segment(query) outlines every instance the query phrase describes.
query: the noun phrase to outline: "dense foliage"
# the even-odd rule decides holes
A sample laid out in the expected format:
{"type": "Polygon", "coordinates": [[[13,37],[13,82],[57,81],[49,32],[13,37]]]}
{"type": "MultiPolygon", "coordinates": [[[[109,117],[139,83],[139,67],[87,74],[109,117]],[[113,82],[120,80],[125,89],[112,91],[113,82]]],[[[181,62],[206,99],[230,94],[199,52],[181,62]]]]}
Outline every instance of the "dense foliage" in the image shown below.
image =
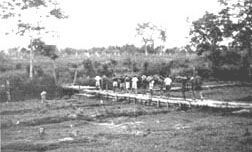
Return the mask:
{"type": "MultiPolygon", "coordinates": [[[[234,1],[220,1],[223,5],[223,9],[217,14],[205,12],[207,13],[204,16],[193,22],[193,26],[190,33],[191,35],[191,42],[196,48],[197,53],[200,55],[204,54],[209,60],[212,64],[211,67],[215,73],[219,74],[219,71],[225,70],[225,66],[230,63],[232,59],[236,60],[240,57],[241,61],[236,68],[240,70],[244,75],[248,78],[252,76],[251,68],[252,62],[252,1],[250,0],[238,1],[234,1]],[[224,45],[223,42],[226,42],[229,41],[228,45],[224,45]],[[235,55],[237,58],[234,59],[235,55]],[[242,65],[242,67],[238,66],[242,65]]],[[[237,65],[237,61],[233,61],[231,66],[237,65]]]]}

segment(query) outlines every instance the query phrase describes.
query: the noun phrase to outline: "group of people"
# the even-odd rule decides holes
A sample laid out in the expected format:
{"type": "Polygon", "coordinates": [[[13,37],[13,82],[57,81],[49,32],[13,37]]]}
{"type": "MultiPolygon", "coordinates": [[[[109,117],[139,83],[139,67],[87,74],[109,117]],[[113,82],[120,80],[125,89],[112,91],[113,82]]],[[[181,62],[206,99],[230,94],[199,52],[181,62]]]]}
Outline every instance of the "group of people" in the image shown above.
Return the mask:
{"type": "MultiPolygon", "coordinates": [[[[127,75],[117,77],[114,75],[112,79],[112,84],[114,92],[115,91],[128,91],[126,92],[132,91],[136,93],[137,93],[138,88],[141,87],[145,90],[147,89],[151,91],[153,91],[155,83],[160,83],[162,80],[165,86],[165,90],[169,91],[171,87],[172,83],[172,79],[168,76],[164,78],[156,75],[152,76],[152,75],[149,76],[143,75],[140,77],[139,77],[135,75],[131,77],[127,75]]],[[[95,83],[97,89],[102,89],[103,77],[97,76],[95,77],[96,83],[96,85],[95,83]]]]}
{"type": "Polygon", "coordinates": [[[202,79],[198,74],[197,72],[190,77],[188,76],[177,76],[176,79],[180,81],[182,83],[182,87],[181,89],[183,98],[184,98],[185,101],[186,99],[186,94],[185,96],[186,91],[187,91],[191,88],[192,92],[193,98],[196,99],[196,91],[199,95],[201,100],[203,100],[202,85],[202,79]],[[189,88],[189,84],[191,84],[191,87],[190,86],[189,88]]]}
{"type": "MultiPolygon", "coordinates": [[[[139,76],[135,75],[131,77],[127,75],[116,76],[114,75],[112,79],[112,83],[113,91],[123,91],[137,93],[137,92],[140,87],[144,91],[148,90],[152,95],[154,88],[155,84],[159,84],[161,92],[166,93],[169,95],[169,92],[172,86],[173,86],[173,82],[176,81],[180,82],[182,84],[182,88],[181,89],[183,98],[186,99],[186,97],[185,93],[189,88],[189,84],[191,84],[192,93],[195,100],[196,98],[196,93],[197,91],[199,95],[201,100],[203,100],[203,96],[201,91],[201,87],[202,83],[201,78],[196,72],[193,76],[189,77],[190,76],[179,76],[172,78],[171,78],[169,74],[164,77],[157,75],[151,75],[147,76],[145,75],[139,76]]],[[[96,85],[95,83],[97,89],[102,89],[102,86],[103,78],[99,76],[94,77],[96,81],[96,85]]]]}

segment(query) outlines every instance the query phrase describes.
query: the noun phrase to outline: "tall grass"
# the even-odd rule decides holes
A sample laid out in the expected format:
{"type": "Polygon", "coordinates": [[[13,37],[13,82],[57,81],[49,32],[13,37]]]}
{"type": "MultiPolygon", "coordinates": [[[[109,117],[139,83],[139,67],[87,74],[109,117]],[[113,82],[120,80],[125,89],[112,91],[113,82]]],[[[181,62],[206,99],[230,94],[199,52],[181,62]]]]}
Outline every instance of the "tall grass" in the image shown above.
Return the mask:
{"type": "MultiPolygon", "coordinates": [[[[52,60],[46,57],[40,56],[36,56],[34,62],[34,67],[42,71],[36,73],[34,80],[30,81],[28,77],[28,70],[26,69],[29,65],[29,60],[5,60],[1,61],[0,70],[2,69],[0,76],[0,85],[4,84],[7,79],[9,79],[13,85],[13,90],[17,95],[16,99],[23,99],[31,97],[39,98],[39,92],[45,90],[54,93],[53,89],[59,90],[58,86],[64,83],[72,83],[76,72],[78,73],[76,83],[82,85],[94,85],[94,81],[93,77],[96,75],[105,75],[110,78],[113,74],[118,75],[140,75],[144,74],[149,75],[159,74],[162,75],[171,74],[172,76],[181,75],[190,75],[195,67],[201,76],[208,79],[215,77],[225,80],[229,79],[235,80],[239,79],[239,75],[242,70],[227,65],[224,70],[220,69],[214,73],[208,66],[208,62],[204,57],[200,57],[195,54],[178,53],[167,55],[169,54],[161,55],[151,54],[147,56],[137,53],[129,53],[125,52],[120,55],[103,54],[98,56],[94,55],[87,56],[83,55],[76,56],[74,55],[58,58],[56,61],[56,66],[57,84],[52,80],[53,66],[52,60]],[[88,66],[84,65],[88,63],[88,66]]],[[[0,89],[3,97],[4,97],[4,93],[0,89]]],[[[52,97],[56,95],[48,95],[52,97]]]]}

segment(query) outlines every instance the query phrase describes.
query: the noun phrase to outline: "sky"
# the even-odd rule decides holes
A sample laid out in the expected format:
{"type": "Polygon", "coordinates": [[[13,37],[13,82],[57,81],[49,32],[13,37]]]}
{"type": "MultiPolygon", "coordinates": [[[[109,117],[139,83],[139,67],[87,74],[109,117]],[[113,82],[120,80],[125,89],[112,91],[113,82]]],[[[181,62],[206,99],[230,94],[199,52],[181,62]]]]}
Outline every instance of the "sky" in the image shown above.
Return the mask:
{"type": "MultiPolygon", "coordinates": [[[[45,21],[44,24],[50,29],[57,30],[57,36],[55,37],[48,35],[43,36],[43,40],[48,44],[56,45],[60,48],[70,47],[78,49],[88,49],[94,47],[121,46],[127,44],[133,44],[140,47],[142,44],[140,38],[136,36],[136,27],[138,23],[149,22],[166,29],[167,39],[165,43],[165,47],[180,47],[185,45],[189,41],[188,38],[191,22],[202,16],[206,11],[211,12],[217,12],[220,6],[217,0],[59,0],[61,7],[69,17],[68,19],[59,21],[57,20],[53,20],[45,21]],[[189,18],[189,23],[187,19],[187,18],[189,18]]],[[[19,46],[24,47],[29,43],[29,37],[22,37],[15,35],[4,35],[3,32],[16,24],[9,20],[1,20],[0,24],[2,28],[0,30],[0,50],[3,49],[19,46]]],[[[28,20],[37,20],[32,13],[28,13],[28,20]]]]}

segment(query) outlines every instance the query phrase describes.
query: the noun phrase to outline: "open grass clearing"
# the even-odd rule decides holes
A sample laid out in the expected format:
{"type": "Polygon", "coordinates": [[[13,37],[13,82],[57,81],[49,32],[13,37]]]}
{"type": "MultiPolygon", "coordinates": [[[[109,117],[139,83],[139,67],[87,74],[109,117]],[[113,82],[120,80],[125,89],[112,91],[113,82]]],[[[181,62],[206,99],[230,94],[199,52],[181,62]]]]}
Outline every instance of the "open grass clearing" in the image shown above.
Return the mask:
{"type": "Polygon", "coordinates": [[[251,151],[252,149],[251,141],[252,137],[244,137],[243,135],[246,128],[252,131],[252,121],[251,117],[243,117],[235,115],[230,115],[221,111],[215,112],[206,111],[198,109],[188,109],[187,111],[179,110],[175,107],[168,108],[164,107],[158,108],[151,106],[129,104],[125,102],[115,103],[111,101],[105,101],[104,106],[99,105],[99,101],[94,99],[84,99],[80,101],[72,100],[66,100],[50,101],[48,108],[41,104],[39,100],[33,100],[21,102],[15,102],[7,104],[1,102],[1,124],[7,121],[13,122],[11,126],[1,128],[1,143],[2,151],[52,151],[56,152],[67,151],[175,151],[173,152],[182,151],[220,151],[224,152],[251,151]],[[46,133],[42,138],[37,134],[40,127],[46,128],[46,133]],[[16,111],[15,113],[4,113],[4,111],[16,111]],[[41,109],[47,109],[44,113],[40,114],[41,109]],[[39,108],[37,110],[28,111],[27,109],[39,108]],[[17,118],[21,123],[15,124],[17,118]],[[76,117],[68,117],[71,115],[77,114],[76,117]],[[22,103],[27,106],[18,106],[22,103]]]}

